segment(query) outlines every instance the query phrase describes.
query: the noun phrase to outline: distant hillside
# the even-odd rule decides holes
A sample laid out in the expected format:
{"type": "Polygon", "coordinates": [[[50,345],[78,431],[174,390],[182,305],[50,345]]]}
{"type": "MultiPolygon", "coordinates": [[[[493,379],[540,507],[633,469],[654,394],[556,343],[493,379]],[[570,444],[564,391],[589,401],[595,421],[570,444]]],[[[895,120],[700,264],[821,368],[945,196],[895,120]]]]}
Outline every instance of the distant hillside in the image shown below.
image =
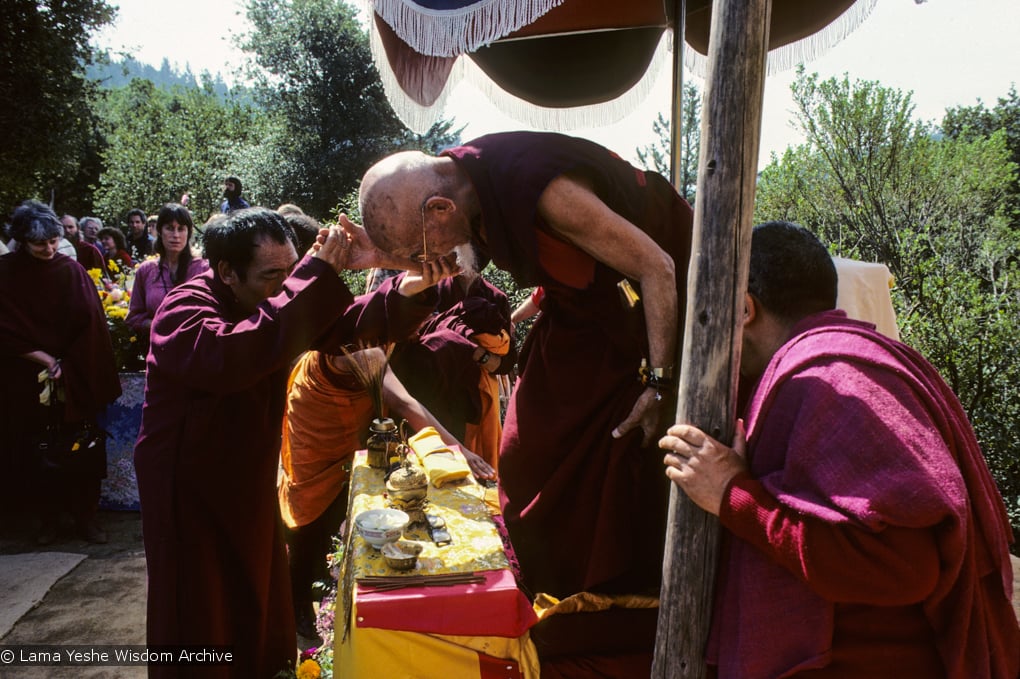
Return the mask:
{"type": "Polygon", "coordinates": [[[229,96],[230,90],[223,80],[221,74],[209,74],[205,71],[197,77],[187,65],[183,72],[176,71],[165,57],[159,69],[148,64],[140,62],[130,57],[124,57],[118,60],[109,59],[107,63],[94,63],[86,68],[86,77],[100,83],[101,87],[115,89],[127,86],[133,78],[148,79],[161,89],[169,90],[176,86],[188,88],[202,86],[203,80],[208,79],[215,93],[222,98],[229,96]]]}

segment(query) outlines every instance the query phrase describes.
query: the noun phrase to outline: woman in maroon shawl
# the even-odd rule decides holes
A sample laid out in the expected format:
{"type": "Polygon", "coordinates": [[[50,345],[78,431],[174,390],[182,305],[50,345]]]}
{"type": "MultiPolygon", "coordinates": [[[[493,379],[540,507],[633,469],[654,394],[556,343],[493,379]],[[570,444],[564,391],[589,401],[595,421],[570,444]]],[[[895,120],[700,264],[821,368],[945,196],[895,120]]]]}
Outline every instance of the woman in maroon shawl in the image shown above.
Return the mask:
{"type": "Polygon", "coordinates": [[[27,200],[14,212],[11,226],[12,236],[19,245],[18,250],[0,258],[0,395],[0,408],[4,445],[4,478],[16,480],[17,486],[31,489],[41,520],[38,542],[45,545],[55,537],[56,521],[61,510],[70,509],[80,535],[94,542],[105,542],[105,534],[95,523],[101,481],[106,472],[105,446],[98,445],[81,453],[89,456],[82,466],[76,466],[74,472],[42,471],[31,444],[49,421],[61,421],[71,424],[93,421],[121,394],[111,341],[95,285],[80,264],[56,251],[63,229],[54,212],[42,203],[27,200]],[[40,403],[40,393],[47,378],[63,391],[63,400],[47,407],[40,403]]]}
{"type": "Polygon", "coordinates": [[[673,426],[659,445],[667,449],[667,473],[702,509],[718,515],[725,532],[707,658],[721,679],[763,679],[773,677],[901,679],[1016,679],[1020,670],[1020,631],[1011,606],[1012,576],[1008,547],[1012,537],[1005,510],[962,406],[932,366],[914,350],[835,310],[836,272],[826,248],[807,230],[782,221],[754,228],[740,376],[755,384],[746,411],[746,441],[740,432],[732,450],[689,425],[673,426]]]}

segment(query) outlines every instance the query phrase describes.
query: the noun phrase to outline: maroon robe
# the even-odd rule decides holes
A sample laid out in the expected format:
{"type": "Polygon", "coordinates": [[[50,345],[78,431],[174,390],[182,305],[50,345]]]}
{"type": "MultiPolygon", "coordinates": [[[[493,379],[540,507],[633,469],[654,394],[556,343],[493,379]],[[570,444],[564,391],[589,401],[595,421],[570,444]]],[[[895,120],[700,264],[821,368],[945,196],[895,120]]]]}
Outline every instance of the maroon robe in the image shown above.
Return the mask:
{"type": "Polygon", "coordinates": [[[324,261],[306,256],[286,281],[282,292],[262,303],[250,317],[237,304],[229,288],[208,271],[169,291],[153,322],[142,424],[135,455],[149,581],[147,635],[149,646],[215,645],[229,647],[235,656],[231,665],[150,666],[150,676],[269,678],[295,660],[296,640],[288,570],[277,501],[276,484],[287,377],[292,360],[311,346],[338,353],[342,344],[362,340],[375,342],[406,338],[434,306],[435,293],[408,300],[395,291],[399,280],[386,283],[374,294],[353,299],[343,282],[324,261]],[[401,319],[399,327],[386,321],[388,317],[401,319]]]}
{"type": "Polygon", "coordinates": [[[720,515],[725,537],[708,657],[722,679],[804,676],[829,679],[925,677],[1015,679],[1020,671],[1020,631],[1011,607],[1012,575],[1008,546],[1012,536],[1004,507],[962,406],[931,365],[913,350],[874,331],[873,325],[847,319],[843,312],[834,310],[805,318],[772,359],[755,388],[746,413],[750,475],[737,478],[728,489],[720,515]],[[788,621],[792,624],[766,624],[762,621],[788,621]]]}
{"type": "MultiPolygon", "coordinates": [[[[425,321],[412,339],[398,345],[391,358],[391,367],[405,388],[434,415],[453,436],[464,442],[467,423],[477,425],[481,418],[483,405],[479,385],[481,366],[475,363],[473,355],[478,346],[470,337],[477,333],[499,334],[501,330],[510,333],[510,311],[508,299],[503,292],[479,275],[465,290],[457,278],[444,279],[436,286],[439,293],[438,311],[425,321]]],[[[507,374],[516,362],[517,353],[511,340],[510,351],[502,358],[497,374],[507,374]]]]}
{"type": "Polygon", "coordinates": [[[98,247],[79,238],[79,239],[72,241],[76,251],[78,261],[86,270],[99,269],[104,277],[108,277],[104,256],[98,247]]]}
{"type": "Polygon", "coordinates": [[[32,256],[25,247],[0,258],[0,372],[3,376],[3,400],[0,406],[6,433],[36,426],[41,416],[38,397],[42,387],[36,378],[43,365],[21,358],[22,354],[42,349],[61,361],[66,400],[65,421],[74,422],[96,418],[121,392],[109,330],[95,284],[82,267],[71,258],[58,254],[49,260],[42,260],[32,256]]]}
{"type": "Polygon", "coordinates": [[[597,144],[556,134],[523,132],[488,135],[446,152],[471,179],[480,201],[485,238],[475,244],[521,285],[545,287],[542,311],[521,352],[520,375],[505,421],[499,468],[502,509],[528,587],[560,597],[583,591],[657,594],[660,581],[668,488],[656,446],[642,447],[640,428],[614,440],[611,431],[627,417],[643,388],[637,379],[641,359],[647,357],[647,332],[642,307],[631,309],[622,304],[617,285],[625,276],[552,235],[537,215],[538,199],[552,180],[566,172],[585,177],[604,203],[653,238],[676,262],[679,319],[683,318],[692,211],[660,175],[639,171],[597,144]]]}

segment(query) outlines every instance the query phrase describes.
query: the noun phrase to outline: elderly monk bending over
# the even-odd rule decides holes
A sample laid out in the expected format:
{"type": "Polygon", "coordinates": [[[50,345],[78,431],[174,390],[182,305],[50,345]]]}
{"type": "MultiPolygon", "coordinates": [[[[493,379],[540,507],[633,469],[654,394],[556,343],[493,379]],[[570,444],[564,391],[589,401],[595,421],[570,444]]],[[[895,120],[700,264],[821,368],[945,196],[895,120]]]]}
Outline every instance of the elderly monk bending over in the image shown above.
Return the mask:
{"type": "MultiPolygon", "coordinates": [[[[516,132],[484,136],[434,157],[410,151],[385,158],[366,173],[361,186],[361,212],[371,241],[387,252],[427,261],[468,245],[511,274],[521,286],[544,286],[543,314],[531,332],[520,357],[520,379],[505,419],[499,466],[501,505],[527,587],[559,597],[581,592],[658,594],[668,489],[657,463],[654,441],[673,384],[678,322],[682,311],[693,212],[661,175],[637,170],[606,149],[590,141],[548,133],[516,132]],[[620,285],[639,295],[639,305],[626,304],[620,285]]],[[[651,637],[641,643],[652,648],[651,637]]]]}
{"type": "Polygon", "coordinates": [[[774,677],[900,679],[1016,679],[1020,670],[1020,632],[1011,607],[1012,577],[1008,548],[1011,532],[1004,508],[963,409],[933,367],[916,351],[875,331],[874,325],[849,319],[835,308],[837,274],[826,248],[808,231],[791,223],[773,222],[754,228],[740,363],[741,377],[755,387],[744,412],[747,435],[739,428],[733,450],[689,425],[672,426],[659,445],[668,450],[666,473],[703,509],[719,516],[724,538],[707,659],[722,679],[764,679],[774,677]]]}
{"type": "Polygon", "coordinates": [[[421,266],[421,274],[404,276],[398,286],[385,286],[371,296],[354,298],[338,274],[343,268],[393,264],[394,259],[362,246],[336,227],[320,233],[318,249],[299,260],[293,232],[279,214],[260,208],[236,211],[205,230],[204,247],[211,269],[170,290],[153,319],[141,432],[134,450],[148,575],[147,644],[165,649],[217,647],[232,654],[231,663],[150,665],[149,677],[272,677],[296,661],[296,639],[287,564],[277,502],[276,483],[287,378],[292,361],[309,346],[335,352],[351,341],[383,342],[408,336],[435,305],[434,281],[457,272],[444,260],[421,266]]]}

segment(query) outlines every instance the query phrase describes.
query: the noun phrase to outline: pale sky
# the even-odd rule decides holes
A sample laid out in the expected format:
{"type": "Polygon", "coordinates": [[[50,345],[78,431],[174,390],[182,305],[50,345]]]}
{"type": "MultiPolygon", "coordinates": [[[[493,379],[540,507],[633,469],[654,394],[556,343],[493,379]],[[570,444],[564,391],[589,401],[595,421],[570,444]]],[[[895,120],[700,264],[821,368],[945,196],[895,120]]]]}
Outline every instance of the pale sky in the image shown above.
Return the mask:
{"type": "MultiPolygon", "coordinates": [[[[917,119],[939,121],[946,107],[975,104],[979,98],[992,107],[1020,77],[1020,48],[1016,45],[1020,26],[1020,2],[1016,0],[932,0],[920,5],[913,0],[881,0],[863,24],[842,42],[806,65],[809,72],[817,72],[824,78],[848,73],[851,79],[877,80],[884,86],[912,92],[917,119]]],[[[234,0],[119,0],[119,20],[96,39],[99,45],[129,52],[138,60],[158,66],[165,57],[182,68],[189,63],[193,71],[220,71],[228,81],[243,58],[230,39],[245,29],[242,5],[234,0]]],[[[622,122],[602,128],[570,131],[575,135],[590,137],[633,161],[635,148],[653,142],[652,124],[658,112],[668,113],[671,95],[668,68],[663,70],[650,97],[622,122]]],[[[760,165],[767,164],[771,152],[778,153],[801,140],[790,127],[792,103],[789,91],[793,70],[770,76],[766,82],[762,128],[760,165]]],[[[447,115],[466,127],[465,138],[500,130],[521,129],[523,125],[498,113],[471,85],[464,83],[456,90],[447,115]]],[[[691,77],[700,88],[704,83],[691,77]]]]}

